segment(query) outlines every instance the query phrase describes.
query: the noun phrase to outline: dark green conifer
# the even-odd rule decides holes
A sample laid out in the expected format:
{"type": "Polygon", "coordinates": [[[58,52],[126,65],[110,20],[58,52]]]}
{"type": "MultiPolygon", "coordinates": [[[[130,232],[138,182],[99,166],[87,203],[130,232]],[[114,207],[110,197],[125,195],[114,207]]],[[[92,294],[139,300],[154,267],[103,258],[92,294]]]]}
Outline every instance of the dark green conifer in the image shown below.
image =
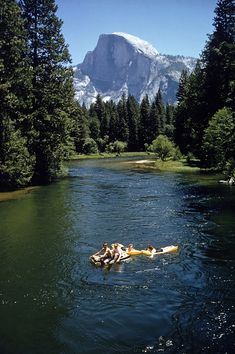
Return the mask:
{"type": "Polygon", "coordinates": [[[150,143],[149,138],[149,125],[150,109],[150,105],[148,95],[145,95],[142,100],[140,106],[140,117],[139,136],[139,142],[140,148],[141,150],[145,149],[145,144],[149,144],[150,143]]]}
{"type": "Polygon", "coordinates": [[[161,130],[161,122],[159,118],[158,110],[155,101],[153,101],[151,105],[150,113],[149,118],[150,129],[149,130],[149,143],[150,143],[160,134],[161,130]]]}
{"type": "Polygon", "coordinates": [[[164,133],[165,127],[165,108],[163,103],[162,96],[160,88],[159,89],[156,95],[155,100],[156,107],[157,111],[158,118],[160,125],[160,132],[163,133],[164,133]]]}
{"type": "Polygon", "coordinates": [[[117,110],[117,107],[115,103],[111,100],[110,103],[110,118],[109,135],[109,139],[112,143],[113,142],[118,139],[119,131],[119,118],[117,110]]]}
{"type": "Polygon", "coordinates": [[[72,122],[73,122],[71,131],[71,135],[74,141],[75,148],[76,152],[81,153],[83,152],[83,147],[85,143],[86,139],[90,138],[89,122],[88,113],[85,107],[81,107],[79,103],[76,100],[73,105],[73,109],[71,115],[72,122]]]}
{"type": "Polygon", "coordinates": [[[98,94],[94,105],[94,109],[99,120],[100,124],[100,137],[103,138],[106,136],[109,129],[109,120],[106,111],[105,105],[100,95],[101,94],[98,94]]]}
{"type": "Polygon", "coordinates": [[[123,94],[121,99],[118,103],[117,105],[118,119],[118,133],[117,140],[123,141],[124,142],[128,142],[129,138],[128,118],[127,109],[127,102],[125,94],[123,94]]]}
{"type": "Polygon", "coordinates": [[[207,103],[206,112],[207,116],[207,120],[219,109],[228,106],[234,109],[235,107],[235,95],[234,95],[235,79],[235,4],[234,0],[219,0],[215,12],[215,16],[213,25],[215,29],[212,35],[208,36],[210,37],[202,54],[202,61],[205,68],[205,91],[206,95],[205,99],[207,103]]]}
{"type": "Polygon", "coordinates": [[[0,188],[15,188],[24,186],[30,183],[33,174],[34,156],[30,156],[28,149],[28,138],[26,135],[26,128],[31,131],[31,125],[26,114],[30,104],[30,98],[31,78],[30,67],[26,59],[27,48],[26,44],[24,27],[20,14],[20,10],[15,0],[0,0],[0,100],[1,104],[0,109],[0,188]]]}
{"type": "Polygon", "coordinates": [[[140,116],[139,104],[138,103],[134,96],[130,95],[127,100],[127,114],[129,130],[129,134],[128,147],[129,151],[138,151],[139,148],[138,143],[138,132],[140,116]]]}
{"type": "Polygon", "coordinates": [[[165,118],[166,118],[165,130],[165,134],[169,139],[173,140],[174,138],[174,133],[175,129],[174,124],[174,106],[167,103],[166,105],[166,109],[165,110],[166,114],[165,118]]]}
{"type": "Polygon", "coordinates": [[[32,90],[33,98],[33,105],[31,113],[35,135],[30,151],[36,155],[36,164],[34,174],[34,182],[39,183],[52,181],[61,171],[62,162],[65,155],[69,140],[69,133],[71,126],[70,114],[74,95],[72,70],[67,66],[70,62],[70,58],[67,46],[61,33],[62,22],[56,15],[57,7],[54,0],[20,0],[20,3],[27,33],[28,45],[30,49],[29,56],[33,73],[33,86],[32,90]]]}

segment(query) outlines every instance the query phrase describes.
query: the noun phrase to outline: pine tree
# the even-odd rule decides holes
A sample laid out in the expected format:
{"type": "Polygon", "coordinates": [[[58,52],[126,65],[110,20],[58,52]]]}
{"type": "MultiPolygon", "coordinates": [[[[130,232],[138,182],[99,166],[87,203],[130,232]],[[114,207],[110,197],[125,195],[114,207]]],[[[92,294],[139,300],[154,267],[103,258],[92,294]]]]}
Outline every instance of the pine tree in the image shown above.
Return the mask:
{"type": "Polygon", "coordinates": [[[140,107],[140,117],[139,136],[139,142],[140,148],[141,150],[145,149],[146,144],[148,144],[150,143],[149,138],[149,133],[148,135],[149,129],[149,123],[150,109],[150,105],[148,95],[145,95],[141,102],[140,107]]]}
{"type": "Polygon", "coordinates": [[[166,121],[165,130],[165,134],[169,139],[173,140],[174,138],[174,133],[175,129],[174,124],[174,106],[167,103],[166,108],[166,116],[165,114],[166,121]]]}
{"type": "Polygon", "coordinates": [[[129,138],[128,118],[127,109],[127,101],[125,95],[126,94],[123,94],[121,99],[118,103],[117,105],[118,119],[118,126],[119,130],[118,134],[117,139],[124,142],[128,142],[129,138]]]}
{"type": "Polygon", "coordinates": [[[75,101],[73,106],[73,110],[71,114],[71,118],[73,122],[71,133],[72,139],[73,137],[76,152],[81,153],[83,153],[83,147],[85,143],[86,139],[90,138],[90,132],[88,120],[89,120],[88,115],[88,113],[85,107],[81,107],[79,103],[75,101]]]}
{"type": "Polygon", "coordinates": [[[181,151],[185,154],[189,152],[193,153],[195,156],[200,157],[200,148],[202,140],[203,133],[207,123],[205,119],[205,112],[204,114],[206,103],[205,105],[204,96],[205,91],[204,88],[204,73],[200,65],[200,62],[198,61],[194,70],[189,76],[184,76],[184,72],[182,74],[184,86],[181,87],[181,92],[179,96],[178,94],[179,100],[178,105],[175,111],[175,140],[176,144],[180,147],[181,151]]]}
{"type": "Polygon", "coordinates": [[[176,94],[176,97],[179,103],[180,103],[185,99],[186,91],[186,86],[188,79],[188,75],[189,77],[187,70],[183,70],[181,73],[180,79],[179,81],[178,90],[176,94]]]}
{"type": "Polygon", "coordinates": [[[103,102],[101,97],[99,93],[96,98],[96,103],[95,101],[94,109],[96,113],[96,115],[100,123],[100,137],[103,138],[107,135],[109,128],[109,122],[108,117],[106,113],[106,110],[104,102],[103,102]]]}
{"type": "Polygon", "coordinates": [[[235,5],[234,0],[219,0],[215,12],[215,16],[213,25],[215,29],[212,35],[210,35],[206,46],[202,54],[202,62],[205,69],[205,90],[206,94],[205,101],[207,102],[206,113],[207,120],[219,109],[228,106],[234,109],[235,107],[234,89],[235,85],[235,5]]]}
{"type": "Polygon", "coordinates": [[[235,73],[234,69],[235,65],[235,46],[234,42],[235,36],[234,26],[235,6],[233,0],[219,0],[215,12],[216,15],[214,21],[215,31],[210,36],[202,55],[201,59],[197,64],[192,74],[188,77],[183,72],[179,88],[178,95],[179,103],[177,108],[175,117],[176,121],[176,132],[175,136],[176,142],[184,153],[191,152],[196,156],[201,158],[203,153],[201,149],[204,132],[208,125],[209,119],[220,109],[227,106],[228,107],[234,108],[234,103],[235,73]]]}
{"type": "Polygon", "coordinates": [[[110,142],[113,142],[118,139],[119,131],[119,118],[117,110],[117,107],[115,103],[111,100],[110,103],[110,119],[109,134],[109,138],[110,142]]]}
{"type": "Polygon", "coordinates": [[[163,133],[164,133],[165,127],[165,108],[163,103],[162,96],[160,89],[159,89],[157,93],[155,98],[155,102],[157,110],[158,117],[160,124],[160,132],[163,133]]]}
{"type": "Polygon", "coordinates": [[[27,33],[28,45],[30,49],[29,57],[33,73],[33,106],[31,112],[35,134],[31,148],[31,152],[36,155],[36,163],[34,175],[34,182],[39,183],[51,181],[61,172],[62,163],[69,140],[69,131],[71,126],[71,122],[69,118],[74,96],[72,70],[67,66],[70,62],[70,58],[68,50],[61,32],[62,21],[56,15],[57,7],[54,0],[20,0],[20,4],[25,22],[25,26],[27,33]]]}
{"type": "Polygon", "coordinates": [[[151,105],[151,107],[149,117],[149,122],[150,126],[149,133],[149,143],[153,143],[151,142],[160,134],[161,130],[161,124],[157,108],[156,103],[154,100],[151,105]]]}
{"type": "Polygon", "coordinates": [[[33,174],[34,156],[30,156],[27,146],[28,144],[27,137],[24,136],[26,126],[31,127],[27,122],[26,112],[30,104],[30,92],[31,82],[30,67],[26,59],[27,48],[26,43],[23,22],[20,15],[20,10],[15,0],[0,0],[0,100],[1,104],[0,111],[0,188],[15,188],[24,186],[30,183],[33,174]]]}
{"type": "Polygon", "coordinates": [[[137,101],[134,96],[130,95],[127,100],[127,113],[129,132],[129,136],[128,147],[129,151],[138,151],[139,146],[138,145],[138,132],[140,116],[139,105],[137,101]]]}

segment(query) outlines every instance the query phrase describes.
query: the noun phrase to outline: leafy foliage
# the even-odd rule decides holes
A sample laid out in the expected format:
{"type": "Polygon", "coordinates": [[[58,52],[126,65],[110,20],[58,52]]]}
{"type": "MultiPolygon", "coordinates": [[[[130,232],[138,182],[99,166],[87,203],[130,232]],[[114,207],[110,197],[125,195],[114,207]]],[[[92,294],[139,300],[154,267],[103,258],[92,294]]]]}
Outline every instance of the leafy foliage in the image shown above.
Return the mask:
{"type": "Polygon", "coordinates": [[[192,153],[195,157],[200,158],[203,163],[209,166],[216,165],[225,166],[225,159],[230,159],[224,152],[224,148],[220,146],[220,139],[223,139],[223,134],[227,135],[226,120],[229,125],[228,108],[234,111],[235,105],[235,37],[234,21],[235,19],[235,5],[233,0],[219,0],[216,6],[214,24],[215,30],[209,37],[200,60],[196,66],[194,71],[190,76],[183,72],[181,77],[178,94],[178,105],[175,111],[175,141],[184,154],[192,153]],[[215,140],[209,138],[213,135],[212,129],[214,129],[214,136],[215,140]],[[222,133],[222,128],[224,124],[224,133],[222,133]],[[216,147],[217,142],[219,147],[216,147]]]}
{"type": "Polygon", "coordinates": [[[206,165],[211,166],[216,166],[221,169],[226,165],[227,161],[235,157],[235,116],[229,108],[225,108],[218,110],[213,117],[209,120],[209,124],[205,131],[203,141],[203,145],[204,157],[206,165]]]}
{"type": "Polygon", "coordinates": [[[150,145],[148,150],[155,153],[157,157],[161,159],[163,161],[170,157],[172,157],[174,156],[176,152],[174,144],[165,136],[164,135],[160,135],[154,140],[153,140],[151,145],[150,145]]]}
{"type": "Polygon", "coordinates": [[[0,100],[1,104],[0,113],[0,185],[1,189],[14,188],[23,186],[31,181],[34,163],[34,155],[30,155],[28,148],[28,136],[31,129],[31,123],[29,118],[25,113],[31,104],[30,95],[31,71],[26,58],[27,50],[23,21],[20,15],[20,9],[14,0],[0,0],[1,15],[0,30],[0,100]]]}
{"type": "Polygon", "coordinates": [[[98,150],[97,144],[94,139],[90,138],[86,138],[88,139],[85,139],[85,141],[83,145],[83,153],[86,154],[95,154],[99,151],[98,150]]]}
{"type": "Polygon", "coordinates": [[[127,143],[125,142],[116,140],[115,142],[111,143],[107,146],[106,151],[110,153],[115,153],[119,155],[120,153],[125,151],[127,147],[127,143]]]}

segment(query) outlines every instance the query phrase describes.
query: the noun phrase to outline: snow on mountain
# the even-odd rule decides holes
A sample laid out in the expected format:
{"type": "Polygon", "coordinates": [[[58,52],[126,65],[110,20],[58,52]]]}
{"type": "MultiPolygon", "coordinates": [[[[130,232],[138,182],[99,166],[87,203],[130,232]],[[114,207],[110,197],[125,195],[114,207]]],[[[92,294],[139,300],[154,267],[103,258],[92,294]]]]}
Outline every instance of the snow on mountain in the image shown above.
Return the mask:
{"type": "Polygon", "coordinates": [[[163,98],[166,102],[173,103],[176,101],[176,94],[180,77],[182,70],[192,71],[196,63],[196,59],[189,57],[167,55],[159,54],[157,50],[149,43],[132,35],[120,32],[115,32],[111,34],[101,34],[95,49],[87,53],[83,62],[74,68],[74,85],[77,99],[80,103],[84,103],[88,106],[95,100],[98,93],[106,100],[112,99],[116,102],[119,101],[123,93],[134,95],[140,102],[147,93],[151,101],[154,97],[160,87],[163,98]]]}
{"type": "Polygon", "coordinates": [[[149,43],[148,42],[137,37],[126,33],[120,32],[113,32],[113,36],[114,35],[122,37],[128,41],[136,50],[144,55],[151,57],[149,58],[154,58],[159,54],[157,50],[149,43]]]}

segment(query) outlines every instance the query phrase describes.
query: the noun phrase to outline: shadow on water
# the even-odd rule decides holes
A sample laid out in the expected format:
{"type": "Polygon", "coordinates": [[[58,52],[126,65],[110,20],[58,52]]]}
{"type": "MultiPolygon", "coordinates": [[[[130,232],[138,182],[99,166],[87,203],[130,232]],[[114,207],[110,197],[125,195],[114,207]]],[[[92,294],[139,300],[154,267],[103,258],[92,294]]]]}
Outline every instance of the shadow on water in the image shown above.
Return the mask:
{"type": "Polygon", "coordinates": [[[234,348],[234,237],[235,191],[224,186],[217,185],[211,176],[207,179],[205,175],[155,172],[136,171],[120,160],[74,162],[70,164],[70,177],[52,185],[39,188],[17,200],[10,200],[0,204],[0,315],[2,320],[0,326],[0,350],[1,354],[102,353],[207,353],[232,353],[234,348]],[[118,241],[123,244],[134,243],[136,248],[142,249],[151,244],[161,247],[173,244],[179,245],[179,252],[152,257],[136,256],[110,268],[97,268],[89,262],[89,256],[97,250],[105,240],[110,243],[118,241]]]}

